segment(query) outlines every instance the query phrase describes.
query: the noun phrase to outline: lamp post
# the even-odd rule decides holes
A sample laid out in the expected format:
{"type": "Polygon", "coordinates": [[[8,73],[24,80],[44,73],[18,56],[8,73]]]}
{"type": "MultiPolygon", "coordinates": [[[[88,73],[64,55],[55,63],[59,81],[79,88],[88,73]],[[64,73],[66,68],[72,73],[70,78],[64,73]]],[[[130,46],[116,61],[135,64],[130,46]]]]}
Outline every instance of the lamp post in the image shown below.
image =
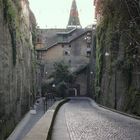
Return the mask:
{"type": "Polygon", "coordinates": [[[53,91],[52,95],[53,94],[52,96],[54,97],[55,89],[56,85],[54,84],[52,85],[53,91]]]}
{"type": "MultiPolygon", "coordinates": [[[[115,72],[114,79],[114,109],[117,109],[117,95],[116,91],[117,83],[116,78],[117,72],[115,67],[115,71],[113,72],[115,72]]],[[[106,57],[110,56],[110,55],[107,51],[105,54],[106,57]]]]}
{"type": "Polygon", "coordinates": [[[54,94],[56,85],[54,84],[52,84],[53,91],[51,95],[50,94],[51,98],[50,96],[51,100],[51,104],[53,104],[53,100],[54,102],[55,100],[54,94]]]}
{"type": "Polygon", "coordinates": [[[117,84],[116,77],[117,72],[115,67],[115,98],[114,109],[117,109],[117,97],[116,88],[117,84]]]}
{"type": "Polygon", "coordinates": [[[52,86],[54,89],[56,85],[54,84],[52,86]]]}
{"type": "Polygon", "coordinates": [[[105,54],[105,56],[109,56],[110,55],[107,51],[105,54]]]}
{"type": "Polygon", "coordinates": [[[91,70],[90,74],[93,75],[93,72],[91,70]]]}

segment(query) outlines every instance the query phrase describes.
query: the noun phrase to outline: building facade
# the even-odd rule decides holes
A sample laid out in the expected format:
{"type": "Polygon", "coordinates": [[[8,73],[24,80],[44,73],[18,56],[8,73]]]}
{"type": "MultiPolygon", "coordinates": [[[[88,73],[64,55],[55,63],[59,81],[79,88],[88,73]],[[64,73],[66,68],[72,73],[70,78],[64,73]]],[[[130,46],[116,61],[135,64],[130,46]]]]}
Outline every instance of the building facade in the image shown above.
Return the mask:
{"type": "MultiPolygon", "coordinates": [[[[37,33],[37,37],[36,48],[38,60],[44,65],[44,76],[47,80],[52,71],[53,71],[53,66],[55,62],[59,62],[63,61],[69,65],[70,67],[71,72],[75,72],[88,65],[89,63],[89,58],[91,51],[91,37],[92,29],[90,28],[86,28],[84,30],[81,26],[78,14],[78,12],[75,0],[73,0],[70,12],[69,20],[68,23],[67,28],[61,29],[38,29],[37,33]],[[47,77],[46,75],[47,72],[47,77]]],[[[87,78],[82,78],[84,82],[84,84],[79,83],[80,86],[85,85],[87,85],[87,80],[84,80],[87,78]]],[[[81,92],[81,96],[87,93],[83,90],[84,93],[81,92]]],[[[80,82],[82,80],[76,80],[80,82]]]]}

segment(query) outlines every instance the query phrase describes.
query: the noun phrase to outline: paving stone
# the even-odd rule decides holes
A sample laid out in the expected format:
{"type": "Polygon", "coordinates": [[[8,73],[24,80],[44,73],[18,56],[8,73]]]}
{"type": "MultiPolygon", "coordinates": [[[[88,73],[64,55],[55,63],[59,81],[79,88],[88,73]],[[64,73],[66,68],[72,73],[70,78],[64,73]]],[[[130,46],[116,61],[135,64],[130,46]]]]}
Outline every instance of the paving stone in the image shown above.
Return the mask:
{"type": "Polygon", "coordinates": [[[111,111],[101,108],[96,105],[91,105],[89,100],[84,99],[74,100],[74,99],[69,102],[63,105],[59,111],[54,124],[52,135],[52,140],[140,140],[140,121],[111,111]],[[61,134],[61,139],[60,137],[61,134]]]}

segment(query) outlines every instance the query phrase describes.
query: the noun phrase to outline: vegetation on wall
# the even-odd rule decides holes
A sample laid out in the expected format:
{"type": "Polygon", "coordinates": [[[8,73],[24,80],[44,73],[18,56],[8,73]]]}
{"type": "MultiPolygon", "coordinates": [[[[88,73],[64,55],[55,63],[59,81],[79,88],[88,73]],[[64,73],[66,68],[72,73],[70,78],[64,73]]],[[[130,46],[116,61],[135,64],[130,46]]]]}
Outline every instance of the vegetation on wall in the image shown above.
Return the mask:
{"type": "Polygon", "coordinates": [[[95,97],[98,98],[100,93],[101,87],[100,89],[101,84],[101,80],[102,70],[101,72],[102,68],[103,64],[102,65],[103,61],[102,58],[103,60],[103,46],[101,46],[102,40],[103,42],[104,34],[102,34],[102,28],[100,28],[100,32],[98,27],[97,31],[98,35],[97,33],[96,36],[96,40],[97,38],[96,47],[96,74],[95,85],[95,89],[96,93],[95,97]]]}
{"type": "Polygon", "coordinates": [[[36,87],[35,89],[36,84],[35,75],[36,74],[35,67],[35,62],[34,49],[33,52],[30,48],[26,48],[26,46],[32,46],[32,42],[28,39],[28,41],[25,39],[30,37],[30,30],[27,28],[25,19],[21,17],[21,0],[0,0],[0,17],[2,24],[0,24],[2,30],[1,33],[3,33],[3,38],[0,39],[2,40],[5,45],[3,46],[2,44],[1,49],[2,53],[1,54],[1,58],[6,58],[5,61],[1,61],[1,66],[3,66],[1,69],[1,77],[4,81],[1,85],[2,89],[0,93],[1,98],[0,99],[0,139],[2,140],[6,139],[13,130],[19,121],[28,110],[31,102],[32,101],[31,96],[35,96],[36,92],[36,87]],[[15,67],[11,67],[12,64],[15,67]],[[7,36],[7,38],[4,37],[7,36]]]}
{"type": "Polygon", "coordinates": [[[120,71],[124,76],[127,80],[126,81],[127,88],[126,86],[126,92],[130,93],[131,89],[133,88],[131,83],[132,81],[132,72],[134,69],[138,64],[138,52],[140,45],[140,13],[139,0],[131,1],[133,0],[101,0],[101,2],[98,8],[102,16],[101,15],[101,20],[98,26],[97,25],[96,36],[96,82],[95,80],[96,96],[100,96],[101,86],[101,82],[103,74],[106,70],[105,69],[109,70],[110,78],[115,72],[116,71],[120,71]],[[109,55],[108,58],[108,62],[104,59],[106,57],[105,54],[107,51],[109,55]],[[106,67],[106,63],[109,63],[108,67],[106,67]],[[120,54],[118,53],[121,52],[120,54]]]}
{"type": "Polygon", "coordinates": [[[17,1],[17,0],[13,2],[12,0],[3,0],[3,10],[5,21],[8,25],[9,30],[11,37],[12,50],[13,56],[12,54],[13,58],[13,65],[17,64],[16,63],[16,50],[17,40],[17,36],[19,33],[19,19],[17,11],[17,6],[18,8],[18,13],[21,8],[20,7],[19,1],[17,1]]]}
{"type": "Polygon", "coordinates": [[[2,7],[2,0],[0,0],[0,7],[2,7]]]}
{"type": "Polygon", "coordinates": [[[32,35],[32,40],[34,47],[36,44],[36,37],[37,33],[36,28],[36,24],[32,24],[32,33],[31,31],[32,35]]]}

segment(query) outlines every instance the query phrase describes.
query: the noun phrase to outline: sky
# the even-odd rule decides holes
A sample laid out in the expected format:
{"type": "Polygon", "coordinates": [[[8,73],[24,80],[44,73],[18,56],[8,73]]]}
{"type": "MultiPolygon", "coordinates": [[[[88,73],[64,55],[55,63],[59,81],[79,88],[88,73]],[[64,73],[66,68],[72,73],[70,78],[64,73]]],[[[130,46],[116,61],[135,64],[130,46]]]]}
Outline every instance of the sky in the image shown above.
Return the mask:
{"type": "MultiPolygon", "coordinates": [[[[36,18],[38,26],[41,28],[64,28],[67,26],[69,17],[70,10],[71,8],[72,0],[29,0],[31,10],[32,10],[36,18]]],[[[82,27],[86,27],[88,25],[92,24],[94,20],[94,13],[93,0],[76,0],[77,5],[79,13],[80,22],[82,26],[82,27]]]]}

